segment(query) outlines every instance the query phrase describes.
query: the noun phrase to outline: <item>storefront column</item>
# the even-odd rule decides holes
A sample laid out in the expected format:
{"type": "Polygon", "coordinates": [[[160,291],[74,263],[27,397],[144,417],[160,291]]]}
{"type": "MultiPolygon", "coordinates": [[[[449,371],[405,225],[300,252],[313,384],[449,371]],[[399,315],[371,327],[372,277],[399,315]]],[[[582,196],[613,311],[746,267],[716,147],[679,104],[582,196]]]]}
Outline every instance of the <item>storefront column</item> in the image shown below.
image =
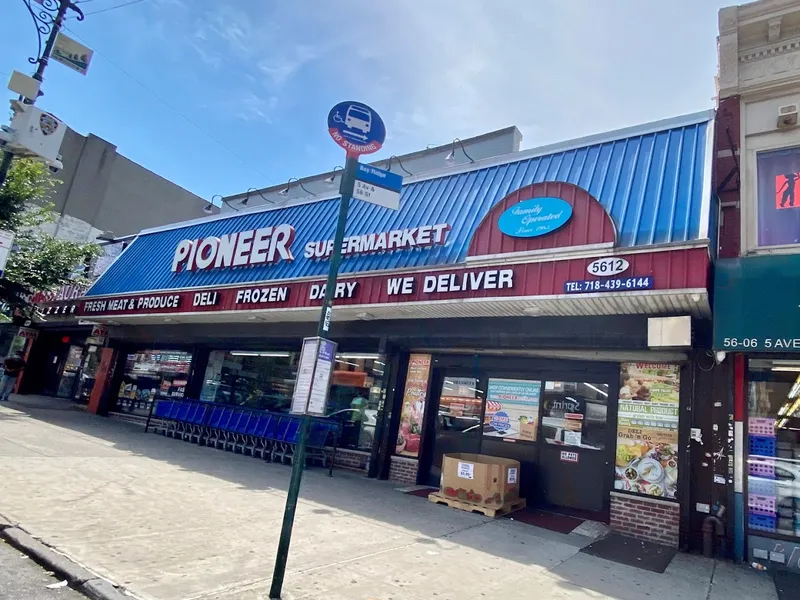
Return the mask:
{"type": "Polygon", "coordinates": [[[745,457],[744,443],[745,443],[743,422],[745,410],[745,388],[746,384],[745,371],[746,366],[744,354],[735,354],[734,359],[733,385],[734,437],[734,543],[735,557],[737,561],[744,561],[745,523],[744,525],[745,513],[743,488],[745,457]]]}
{"type": "Polygon", "coordinates": [[[100,351],[100,362],[97,371],[95,383],[89,400],[88,411],[94,414],[102,414],[106,412],[105,400],[113,383],[115,368],[119,355],[118,350],[111,348],[102,348],[100,351]]]}
{"type": "Polygon", "coordinates": [[[378,470],[377,477],[383,480],[390,479],[391,468],[402,406],[402,387],[405,383],[408,363],[408,353],[394,353],[391,359],[391,370],[392,375],[389,381],[382,420],[378,425],[383,429],[384,434],[381,439],[377,466],[378,470]]]}

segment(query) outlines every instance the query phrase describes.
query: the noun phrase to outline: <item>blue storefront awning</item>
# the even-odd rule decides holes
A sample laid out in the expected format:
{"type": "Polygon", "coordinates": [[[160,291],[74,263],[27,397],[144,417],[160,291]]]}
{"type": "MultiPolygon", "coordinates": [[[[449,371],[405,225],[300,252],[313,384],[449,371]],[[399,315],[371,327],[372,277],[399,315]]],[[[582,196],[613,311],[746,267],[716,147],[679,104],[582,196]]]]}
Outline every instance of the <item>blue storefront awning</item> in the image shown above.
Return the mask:
{"type": "MultiPolygon", "coordinates": [[[[396,211],[357,201],[351,203],[346,232],[350,236],[447,223],[450,228],[445,244],[397,251],[355,255],[344,258],[340,272],[351,273],[432,267],[464,262],[473,232],[490,209],[510,192],[533,183],[552,181],[572,183],[587,190],[604,207],[616,225],[618,247],[625,248],[702,240],[708,238],[710,190],[710,157],[707,149],[713,112],[705,112],[542,149],[532,150],[408,179],[402,189],[400,209],[396,211]]],[[[100,296],[145,291],[168,290],[325,276],[329,262],[305,258],[302,252],[307,243],[332,239],[338,204],[333,198],[272,209],[266,208],[194,221],[142,232],[91,288],[86,296],[100,296]],[[173,253],[182,240],[204,238],[289,223],[296,233],[292,245],[295,260],[235,268],[172,272],[173,253]]]]}

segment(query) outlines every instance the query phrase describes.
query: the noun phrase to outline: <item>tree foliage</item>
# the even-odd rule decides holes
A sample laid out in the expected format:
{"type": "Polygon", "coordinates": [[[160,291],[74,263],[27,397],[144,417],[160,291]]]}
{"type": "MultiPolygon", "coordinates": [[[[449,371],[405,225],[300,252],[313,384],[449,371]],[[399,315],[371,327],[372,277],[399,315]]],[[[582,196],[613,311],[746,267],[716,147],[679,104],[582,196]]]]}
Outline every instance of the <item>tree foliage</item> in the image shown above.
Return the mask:
{"type": "Polygon", "coordinates": [[[80,243],[57,238],[41,229],[57,220],[48,199],[57,182],[43,163],[30,159],[15,159],[0,191],[0,229],[14,231],[16,251],[10,254],[0,289],[0,298],[16,306],[27,303],[24,295],[54,289],[68,282],[78,283],[86,278],[79,268],[99,252],[98,245],[91,243],[80,243]]]}

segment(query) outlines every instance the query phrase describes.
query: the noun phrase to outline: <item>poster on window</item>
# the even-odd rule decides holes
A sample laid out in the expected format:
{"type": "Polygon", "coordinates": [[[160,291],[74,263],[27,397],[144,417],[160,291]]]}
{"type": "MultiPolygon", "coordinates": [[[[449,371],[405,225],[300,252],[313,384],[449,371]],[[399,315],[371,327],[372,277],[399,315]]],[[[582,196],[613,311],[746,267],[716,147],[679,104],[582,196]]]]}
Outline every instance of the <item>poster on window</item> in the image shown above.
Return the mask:
{"type": "Polygon", "coordinates": [[[758,187],[758,246],[773,246],[800,243],[800,147],[761,153],[757,156],[758,187]]]}
{"type": "Polygon", "coordinates": [[[621,380],[617,427],[617,443],[615,461],[615,489],[664,498],[676,498],[678,471],[679,380],[679,365],[648,363],[623,363],[621,370],[621,380]]]}
{"type": "Polygon", "coordinates": [[[409,363],[405,386],[398,434],[396,444],[396,454],[418,458],[420,443],[431,365],[431,354],[410,354],[409,363]]]}
{"type": "Polygon", "coordinates": [[[541,381],[512,379],[490,378],[488,382],[486,407],[483,432],[484,436],[501,438],[509,440],[536,441],[541,385],[541,381]]]}

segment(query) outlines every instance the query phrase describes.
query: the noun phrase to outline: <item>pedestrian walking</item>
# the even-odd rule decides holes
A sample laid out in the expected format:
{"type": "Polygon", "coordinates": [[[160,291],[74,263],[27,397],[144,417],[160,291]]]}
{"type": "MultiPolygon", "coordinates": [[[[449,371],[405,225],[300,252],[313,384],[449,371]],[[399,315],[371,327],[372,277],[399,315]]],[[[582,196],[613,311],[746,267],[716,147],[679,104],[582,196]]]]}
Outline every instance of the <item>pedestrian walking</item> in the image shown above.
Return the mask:
{"type": "Polygon", "coordinates": [[[3,363],[4,373],[0,385],[0,401],[8,401],[11,393],[14,389],[18,377],[26,365],[23,357],[25,352],[19,351],[13,355],[6,358],[3,363]]]}

